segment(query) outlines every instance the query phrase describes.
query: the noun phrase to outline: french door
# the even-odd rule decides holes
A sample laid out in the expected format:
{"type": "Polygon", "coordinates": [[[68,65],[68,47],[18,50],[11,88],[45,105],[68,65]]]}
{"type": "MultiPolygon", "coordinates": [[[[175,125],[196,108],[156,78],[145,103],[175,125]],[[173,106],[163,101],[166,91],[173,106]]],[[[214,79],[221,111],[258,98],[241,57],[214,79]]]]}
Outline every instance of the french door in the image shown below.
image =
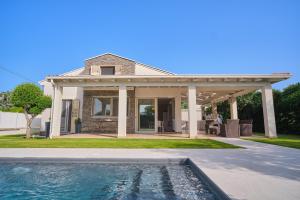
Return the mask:
{"type": "Polygon", "coordinates": [[[61,132],[70,132],[71,124],[71,116],[72,104],[72,100],[64,100],[62,101],[62,105],[61,122],[61,132]]]}
{"type": "Polygon", "coordinates": [[[138,127],[139,131],[155,131],[155,103],[154,99],[138,99],[138,127]]]}

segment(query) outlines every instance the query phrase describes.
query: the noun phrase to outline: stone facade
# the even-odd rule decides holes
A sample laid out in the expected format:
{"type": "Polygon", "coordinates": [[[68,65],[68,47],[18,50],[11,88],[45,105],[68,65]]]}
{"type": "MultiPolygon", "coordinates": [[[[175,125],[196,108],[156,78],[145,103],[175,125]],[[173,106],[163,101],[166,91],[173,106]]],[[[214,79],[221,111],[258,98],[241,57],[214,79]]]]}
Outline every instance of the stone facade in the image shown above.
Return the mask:
{"type": "MultiPolygon", "coordinates": [[[[118,96],[118,91],[116,90],[107,91],[95,90],[87,90],[85,91],[84,92],[83,101],[82,124],[82,132],[97,133],[117,133],[118,122],[118,118],[117,116],[105,117],[96,117],[92,116],[93,101],[93,97],[96,96],[118,96]]],[[[127,93],[128,98],[129,110],[127,120],[127,133],[134,133],[135,129],[135,116],[134,118],[135,112],[135,94],[134,90],[128,90],[127,93]]]]}
{"type": "Polygon", "coordinates": [[[83,73],[84,74],[91,74],[91,67],[97,67],[99,70],[101,66],[114,66],[115,68],[115,75],[134,75],[135,73],[135,62],[118,56],[110,54],[105,54],[100,56],[86,60],[85,65],[85,69],[83,73]]]}

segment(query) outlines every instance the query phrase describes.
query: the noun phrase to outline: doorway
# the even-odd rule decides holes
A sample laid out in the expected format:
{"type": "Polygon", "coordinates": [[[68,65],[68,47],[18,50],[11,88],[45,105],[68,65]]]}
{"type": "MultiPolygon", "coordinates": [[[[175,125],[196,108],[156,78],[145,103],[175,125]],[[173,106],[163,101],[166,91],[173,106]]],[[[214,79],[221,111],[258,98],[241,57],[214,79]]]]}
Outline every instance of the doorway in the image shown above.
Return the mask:
{"type": "Polygon", "coordinates": [[[62,101],[62,105],[61,122],[61,129],[60,129],[62,133],[65,133],[70,132],[71,126],[71,118],[72,104],[72,100],[64,100],[62,101]]]}
{"type": "Polygon", "coordinates": [[[174,128],[175,110],[175,99],[173,98],[159,98],[158,101],[158,118],[159,130],[157,131],[164,132],[174,132],[174,128]]]}
{"type": "Polygon", "coordinates": [[[138,99],[138,127],[139,131],[155,131],[155,103],[154,99],[138,99]]]}

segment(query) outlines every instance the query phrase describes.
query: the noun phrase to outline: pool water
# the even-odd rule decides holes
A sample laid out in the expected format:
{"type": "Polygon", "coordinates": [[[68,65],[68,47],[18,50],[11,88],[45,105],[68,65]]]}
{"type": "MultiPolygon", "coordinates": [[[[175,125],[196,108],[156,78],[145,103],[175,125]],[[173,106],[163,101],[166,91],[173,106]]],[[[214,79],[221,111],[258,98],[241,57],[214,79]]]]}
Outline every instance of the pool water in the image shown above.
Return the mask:
{"type": "Polygon", "coordinates": [[[98,163],[65,163],[61,162],[0,162],[0,200],[16,200],[20,199],[24,200],[43,199],[78,199],[83,200],[87,199],[96,200],[145,200],[149,199],[162,200],[184,200],[205,200],[218,199],[215,195],[204,182],[197,178],[188,165],[175,163],[98,163]]]}

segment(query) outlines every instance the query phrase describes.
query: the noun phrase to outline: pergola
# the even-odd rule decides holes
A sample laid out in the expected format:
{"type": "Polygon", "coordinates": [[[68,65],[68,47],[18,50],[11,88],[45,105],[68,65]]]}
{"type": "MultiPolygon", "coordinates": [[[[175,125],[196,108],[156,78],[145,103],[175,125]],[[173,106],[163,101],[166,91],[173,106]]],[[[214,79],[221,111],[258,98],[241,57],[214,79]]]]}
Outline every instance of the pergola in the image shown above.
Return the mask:
{"type": "Polygon", "coordinates": [[[256,90],[261,90],[263,107],[265,132],[267,137],[277,137],[276,129],[272,90],[272,84],[289,78],[292,74],[288,73],[275,73],[277,74],[257,75],[158,75],[139,75],[129,76],[125,75],[103,76],[86,75],[72,76],[49,76],[45,79],[52,83],[54,91],[53,105],[51,114],[52,116],[51,135],[60,131],[60,119],[62,96],[62,87],[79,87],[91,89],[103,88],[110,89],[114,89],[119,91],[118,136],[122,137],[126,136],[126,117],[127,95],[127,90],[134,87],[147,88],[178,88],[181,92],[182,96],[188,99],[189,132],[191,139],[197,136],[197,121],[196,104],[204,105],[212,104],[213,115],[216,115],[216,103],[222,101],[229,100],[232,119],[238,119],[236,97],[243,95],[256,90]]]}

